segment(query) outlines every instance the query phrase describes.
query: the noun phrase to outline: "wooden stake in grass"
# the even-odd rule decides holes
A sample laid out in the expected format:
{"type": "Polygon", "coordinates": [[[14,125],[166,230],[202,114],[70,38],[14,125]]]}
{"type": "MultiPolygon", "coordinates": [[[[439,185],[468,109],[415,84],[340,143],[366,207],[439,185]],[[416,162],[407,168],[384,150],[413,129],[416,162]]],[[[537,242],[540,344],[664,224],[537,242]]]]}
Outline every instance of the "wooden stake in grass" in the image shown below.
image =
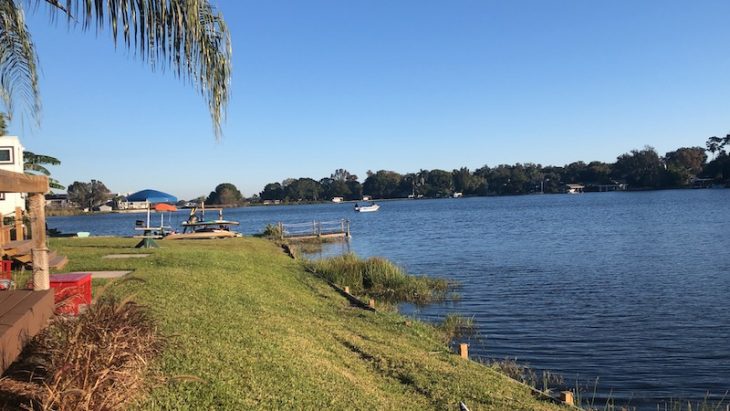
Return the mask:
{"type": "Polygon", "coordinates": [[[459,353],[461,357],[468,360],[469,359],[468,348],[468,344],[466,343],[461,343],[459,347],[459,353]]]}
{"type": "Polygon", "coordinates": [[[573,392],[571,391],[562,391],[561,394],[561,399],[565,404],[573,406],[574,405],[574,399],[573,392]]]}
{"type": "Polygon", "coordinates": [[[344,292],[348,294],[350,294],[350,291],[349,286],[344,286],[344,292]]]}
{"type": "Polygon", "coordinates": [[[370,298],[368,306],[369,306],[369,307],[374,309],[375,307],[375,299],[370,298]]]}

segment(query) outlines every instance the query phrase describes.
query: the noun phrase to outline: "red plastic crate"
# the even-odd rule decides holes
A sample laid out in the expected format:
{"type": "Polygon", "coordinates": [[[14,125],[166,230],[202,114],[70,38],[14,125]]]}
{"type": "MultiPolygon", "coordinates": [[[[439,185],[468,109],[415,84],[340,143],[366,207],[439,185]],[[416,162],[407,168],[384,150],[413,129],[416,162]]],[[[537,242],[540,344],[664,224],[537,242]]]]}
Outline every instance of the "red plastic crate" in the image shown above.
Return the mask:
{"type": "Polygon", "coordinates": [[[54,299],[56,306],[56,314],[71,314],[78,315],[80,306],[91,304],[91,273],[72,273],[70,274],[55,274],[50,276],[50,285],[54,290],[54,299]]]}
{"type": "Polygon", "coordinates": [[[10,280],[11,278],[11,271],[12,261],[8,260],[0,260],[0,279],[5,279],[10,280]]]}

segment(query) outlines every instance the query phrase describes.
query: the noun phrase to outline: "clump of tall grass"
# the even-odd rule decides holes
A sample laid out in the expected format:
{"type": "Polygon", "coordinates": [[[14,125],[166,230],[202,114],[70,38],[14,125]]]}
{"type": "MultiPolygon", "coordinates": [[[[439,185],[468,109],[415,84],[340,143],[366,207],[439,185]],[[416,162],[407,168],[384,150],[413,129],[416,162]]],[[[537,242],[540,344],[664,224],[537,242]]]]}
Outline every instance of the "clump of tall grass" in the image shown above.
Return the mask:
{"type": "Polygon", "coordinates": [[[443,320],[436,327],[442,334],[445,342],[448,343],[456,339],[474,335],[476,332],[476,328],[473,317],[466,317],[456,314],[447,314],[443,320]]]}
{"type": "Polygon", "coordinates": [[[380,257],[373,257],[366,259],[361,259],[351,252],[343,255],[312,261],[305,262],[307,269],[322,276],[329,281],[342,286],[349,286],[352,293],[357,294],[365,294],[379,300],[387,302],[407,302],[419,304],[425,304],[445,300],[448,294],[449,284],[446,280],[406,274],[405,270],[388,260],[380,257]]]}
{"type": "Polygon", "coordinates": [[[280,239],[282,236],[282,230],[280,225],[276,224],[267,224],[264,229],[261,235],[263,237],[271,239],[280,239]]]}
{"type": "Polygon", "coordinates": [[[0,407],[22,408],[35,410],[118,409],[126,407],[139,397],[147,371],[147,364],[162,349],[162,340],[146,310],[136,304],[109,297],[100,300],[77,318],[57,317],[26,349],[21,360],[12,367],[0,381],[0,407]]]}

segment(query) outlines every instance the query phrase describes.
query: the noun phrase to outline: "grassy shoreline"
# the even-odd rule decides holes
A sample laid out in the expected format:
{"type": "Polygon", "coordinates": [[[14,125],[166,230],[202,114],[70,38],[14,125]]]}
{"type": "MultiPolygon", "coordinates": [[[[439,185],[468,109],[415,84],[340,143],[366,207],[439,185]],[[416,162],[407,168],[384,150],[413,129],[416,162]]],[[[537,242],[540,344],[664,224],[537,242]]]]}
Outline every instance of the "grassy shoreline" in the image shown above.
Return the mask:
{"type": "Polygon", "coordinates": [[[139,252],[133,249],[134,239],[113,238],[53,239],[51,246],[70,257],[69,271],[135,269],[134,276],[145,282],[126,282],[107,288],[108,292],[122,296],[134,294],[135,300],[149,308],[162,333],[169,336],[169,346],[153,365],[172,381],[151,388],[152,392],[136,408],[143,409],[457,409],[462,400],[473,410],[486,409],[545,410],[562,409],[553,404],[536,400],[528,389],[494,370],[460,358],[449,351],[439,330],[432,326],[392,313],[372,313],[355,308],[320,279],[307,272],[302,265],[286,256],[279,247],[263,239],[245,238],[216,241],[184,242],[165,242],[148,258],[121,260],[101,259],[105,254],[139,252]]]}

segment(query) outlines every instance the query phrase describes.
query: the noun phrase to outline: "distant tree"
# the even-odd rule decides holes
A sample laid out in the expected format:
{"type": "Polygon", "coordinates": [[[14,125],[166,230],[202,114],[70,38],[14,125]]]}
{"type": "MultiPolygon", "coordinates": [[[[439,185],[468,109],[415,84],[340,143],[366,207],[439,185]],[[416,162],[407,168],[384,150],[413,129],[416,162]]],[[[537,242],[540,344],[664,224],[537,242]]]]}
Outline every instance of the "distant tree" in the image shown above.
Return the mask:
{"type": "Polygon", "coordinates": [[[24,159],[24,172],[27,174],[44,175],[49,177],[49,186],[53,189],[64,190],[65,186],[61,185],[57,180],[51,177],[51,172],[43,165],[60,165],[61,161],[54,157],[46,155],[38,154],[28,151],[24,151],[23,155],[24,159]]]}
{"type": "Polygon", "coordinates": [[[363,192],[362,186],[360,182],[356,180],[351,180],[346,182],[348,189],[350,194],[345,197],[346,200],[357,200],[362,198],[363,192]]]}
{"type": "Polygon", "coordinates": [[[236,187],[236,186],[230,183],[222,183],[215,187],[215,191],[211,192],[205,202],[205,204],[233,205],[240,204],[243,199],[241,192],[236,187]]]}
{"type": "Polygon", "coordinates": [[[426,195],[433,197],[447,197],[451,195],[453,191],[453,184],[452,174],[444,170],[436,169],[430,171],[428,177],[427,182],[430,187],[430,192],[426,195]]]}
{"type": "Polygon", "coordinates": [[[707,151],[710,151],[714,157],[721,152],[722,152],[724,147],[727,144],[729,135],[724,138],[713,136],[709,138],[706,143],[707,151]]]}
{"type": "Polygon", "coordinates": [[[103,182],[96,180],[91,180],[91,182],[78,182],[76,181],[69,186],[67,190],[69,201],[77,204],[81,208],[87,208],[91,209],[107,202],[111,197],[111,191],[105,186],[103,182]]]}
{"type": "Polygon", "coordinates": [[[7,129],[6,116],[5,114],[0,112],[0,136],[3,136],[7,134],[7,129]]]}
{"type": "Polygon", "coordinates": [[[292,201],[319,201],[322,191],[321,185],[316,181],[310,178],[300,178],[292,182],[285,187],[285,199],[292,201]]]}
{"type": "Polygon", "coordinates": [[[683,147],[671,152],[666,153],[664,159],[666,166],[666,173],[667,185],[672,186],[683,186],[688,184],[690,179],[701,173],[705,165],[707,158],[706,150],[700,147],[690,147],[692,148],[683,147]]]}
{"type": "Polygon", "coordinates": [[[485,178],[476,174],[472,174],[468,168],[464,167],[452,171],[452,175],[454,191],[469,195],[470,194],[476,194],[482,186],[484,184],[485,178]]]}
{"type": "Polygon", "coordinates": [[[270,183],[265,186],[264,189],[260,194],[260,198],[263,200],[284,200],[284,190],[281,184],[277,182],[273,183],[270,183]]]}
{"type": "Polygon", "coordinates": [[[647,145],[643,150],[633,150],[618,157],[614,167],[614,176],[619,179],[625,180],[630,186],[648,188],[659,188],[662,186],[664,173],[664,164],[654,148],[647,145]]]}
{"type": "Polygon", "coordinates": [[[319,183],[322,189],[322,195],[324,199],[331,199],[335,197],[348,197],[351,193],[347,183],[346,177],[350,176],[348,172],[348,176],[338,176],[338,178],[324,178],[319,181],[319,183]]]}
{"type": "Polygon", "coordinates": [[[375,198],[393,198],[397,193],[402,176],[398,172],[384,170],[380,170],[375,173],[370,173],[370,174],[363,184],[363,193],[371,196],[375,198]]]}
{"type": "Polygon", "coordinates": [[[357,176],[351,173],[345,169],[338,169],[329,177],[333,180],[343,182],[355,180],[357,180],[357,176]]]}

